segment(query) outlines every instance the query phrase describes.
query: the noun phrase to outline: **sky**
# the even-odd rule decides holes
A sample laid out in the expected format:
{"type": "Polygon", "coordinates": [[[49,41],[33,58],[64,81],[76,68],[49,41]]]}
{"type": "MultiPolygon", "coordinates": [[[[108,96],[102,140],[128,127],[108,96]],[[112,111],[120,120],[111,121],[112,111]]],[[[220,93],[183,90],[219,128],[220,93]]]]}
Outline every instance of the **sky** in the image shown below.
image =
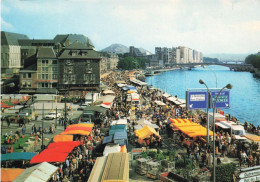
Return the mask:
{"type": "Polygon", "coordinates": [[[204,54],[223,53],[256,53],[260,51],[260,0],[1,0],[1,30],[28,35],[32,39],[52,39],[58,34],[83,34],[90,38],[98,51],[115,43],[122,44],[128,46],[142,47],[153,53],[156,47],[169,47],[185,46],[200,51],[204,54]]]}

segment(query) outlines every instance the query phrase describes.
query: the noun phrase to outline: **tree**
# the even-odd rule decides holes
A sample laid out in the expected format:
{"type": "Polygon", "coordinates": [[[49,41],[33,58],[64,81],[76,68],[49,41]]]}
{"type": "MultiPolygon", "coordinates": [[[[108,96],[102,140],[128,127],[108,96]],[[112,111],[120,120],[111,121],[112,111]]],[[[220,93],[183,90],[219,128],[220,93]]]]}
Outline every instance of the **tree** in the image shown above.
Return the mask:
{"type": "Polygon", "coordinates": [[[221,182],[231,182],[233,178],[233,175],[236,169],[236,164],[232,163],[227,163],[229,164],[221,164],[216,166],[216,181],[221,182]]]}
{"type": "Polygon", "coordinates": [[[250,64],[251,64],[256,68],[260,68],[260,55],[256,55],[252,54],[248,56],[247,56],[245,60],[245,63],[250,64]]]}
{"type": "Polygon", "coordinates": [[[125,56],[121,57],[120,58],[120,59],[118,63],[118,68],[121,69],[119,68],[123,69],[128,70],[134,69],[145,68],[145,64],[147,60],[142,58],[137,58],[129,56],[123,57],[125,56]]]}

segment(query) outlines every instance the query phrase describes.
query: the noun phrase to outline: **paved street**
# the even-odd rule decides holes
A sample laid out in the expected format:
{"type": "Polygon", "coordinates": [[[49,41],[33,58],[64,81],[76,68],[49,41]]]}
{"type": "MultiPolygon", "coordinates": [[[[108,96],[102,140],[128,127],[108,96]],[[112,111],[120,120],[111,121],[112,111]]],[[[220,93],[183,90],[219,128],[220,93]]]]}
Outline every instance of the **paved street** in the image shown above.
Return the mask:
{"type": "MultiPolygon", "coordinates": [[[[44,126],[44,128],[47,128],[48,133],[44,134],[44,145],[46,146],[51,142],[53,137],[58,134],[64,131],[64,126],[59,126],[57,120],[57,126],[54,134],[49,133],[49,128],[52,123],[55,124],[55,119],[53,120],[43,120],[44,126]]],[[[11,130],[13,134],[14,133],[17,131],[21,132],[22,131],[22,127],[18,127],[18,124],[16,123],[11,123],[9,129],[5,120],[2,124],[2,130],[1,130],[4,135],[5,133],[9,134],[11,130]]],[[[37,121],[33,121],[28,124],[27,122],[26,125],[26,135],[30,135],[32,131],[32,127],[35,123],[37,129],[42,126],[42,121],[40,116],[37,121]]],[[[42,141],[38,141],[37,144],[36,151],[34,148],[34,142],[29,142],[30,146],[29,145],[26,149],[27,152],[37,152],[41,150],[42,141]]]]}

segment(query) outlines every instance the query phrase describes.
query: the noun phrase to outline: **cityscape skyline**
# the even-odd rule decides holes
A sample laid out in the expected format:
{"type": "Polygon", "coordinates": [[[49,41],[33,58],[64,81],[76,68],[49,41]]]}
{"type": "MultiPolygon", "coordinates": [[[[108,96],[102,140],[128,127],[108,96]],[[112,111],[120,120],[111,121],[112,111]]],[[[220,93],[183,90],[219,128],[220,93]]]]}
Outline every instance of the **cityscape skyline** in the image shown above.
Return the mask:
{"type": "Polygon", "coordinates": [[[33,1],[3,0],[1,3],[1,30],[29,35],[30,39],[48,39],[52,38],[57,34],[83,34],[90,38],[98,51],[116,43],[128,46],[143,47],[154,54],[154,48],[159,46],[164,47],[182,46],[191,47],[206,54],[221,53],[254,53],[259,52],[260,43],[258,37],[260,30],[260,15],[257,10],[260,5],[260,1],[254,0],[226,0],[210,1],[200,0],[195,2],[191,1],[169,0],[160,3],[156,1],[149,1],[145,0],[139,1],[120,1],[116,0],[110,1],[78,0],[54,1],[45,1],[39,0],[33,1]]]}

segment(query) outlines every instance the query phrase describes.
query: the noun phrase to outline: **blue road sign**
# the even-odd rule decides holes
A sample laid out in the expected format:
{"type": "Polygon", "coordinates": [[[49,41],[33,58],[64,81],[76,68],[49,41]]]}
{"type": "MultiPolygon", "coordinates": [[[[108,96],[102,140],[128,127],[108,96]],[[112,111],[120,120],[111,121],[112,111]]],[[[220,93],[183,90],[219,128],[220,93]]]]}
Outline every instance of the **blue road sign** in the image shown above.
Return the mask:
{"type": "Polygon", "coordinates": [[[208,96],[207,91],[187,91],[186,94],[186,106],[188,110],[195,109],[207,109],[208,103],[208,96]]]}
{"type": "MultiPolygon", "coordinates": [[[[216,104],[216,108],[229,108],[230,106],[230,91],[228,90],[224,90],[219,94],[216,104]]],[[[211,108],[213,108],[213,107],[212,103],[214,103],[219,92],[220,91],[211,91],[212,98],[213,102],[210,102],[211,104],[211,108]]]]}

